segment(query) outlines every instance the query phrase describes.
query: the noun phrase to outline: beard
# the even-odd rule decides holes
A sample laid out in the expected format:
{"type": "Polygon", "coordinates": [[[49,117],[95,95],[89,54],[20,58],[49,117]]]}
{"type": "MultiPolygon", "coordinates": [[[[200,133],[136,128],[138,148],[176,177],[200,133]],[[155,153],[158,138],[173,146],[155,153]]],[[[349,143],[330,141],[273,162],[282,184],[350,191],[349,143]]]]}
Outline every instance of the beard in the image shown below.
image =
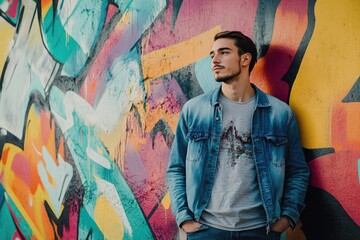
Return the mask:
{"type": "Polygon", "coordinates": [[[225,83],[225,84],[229,84],[233,82],[237,79],[236,77],[240,75],[241,71],[240,69],[236,72],[234,72],[228,75],[222,76],[215,76],[215,78],[216,82],[225,83]]]}

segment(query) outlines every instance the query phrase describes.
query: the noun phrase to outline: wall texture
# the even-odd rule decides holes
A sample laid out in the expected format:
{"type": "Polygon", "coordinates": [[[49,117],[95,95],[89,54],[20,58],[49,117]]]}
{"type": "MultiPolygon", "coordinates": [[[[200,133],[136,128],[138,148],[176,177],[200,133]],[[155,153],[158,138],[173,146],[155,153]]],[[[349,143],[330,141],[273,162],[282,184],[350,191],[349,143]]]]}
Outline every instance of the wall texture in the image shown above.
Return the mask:
{"type": "Polygon", "coordinates": [[[178,116],[182,106],[187,100],[211,89],[216,85],[210,68],[209,52],[214,34],[222,30],[240,30],[256,41],[260,56],[251,80],[264,90],[289,103],[295,111],[300,127],[303,146],[311,172],[310,184],[306,200],[307,207],[296,230],[285,234],[287,239],[357,239],[360,234],[360,0],[311,0],[307,1],[291,0],[148,0],[109,1],[101,0],[0,0],[0,222],[1,239],[171,239],[177,235],[177,228],[171,211],[165,173],[178,116]]]}

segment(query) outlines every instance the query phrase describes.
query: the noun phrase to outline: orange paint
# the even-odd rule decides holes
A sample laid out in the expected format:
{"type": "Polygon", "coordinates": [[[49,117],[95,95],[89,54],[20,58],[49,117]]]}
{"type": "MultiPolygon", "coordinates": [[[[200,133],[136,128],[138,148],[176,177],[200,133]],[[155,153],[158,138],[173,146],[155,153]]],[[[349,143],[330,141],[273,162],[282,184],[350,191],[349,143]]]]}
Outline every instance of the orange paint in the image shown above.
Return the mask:
{"type": "Polygon", "coordinates": [[[359,126],[360,118],[360,103],[340,103],[335,104],[333,108],[333,112],[331,122],[331,131],[332,147],[339,151],[346,150],[359,151],[360,141],[360,130],[359,126]]]}
{"type": "Polygon", "coordinates": [[[6,165],[9,151],[10,151],[9,147],[4,148],[6,147],[4,147],[2,153],[1,159],[3,160],[3,164],[6,165]]]}
{"type": "MultiPolygon", "coordinates": [[[[45,200],[52,207],[52,201],[40,177],[38,168],[39,164],[43,164],[46,170],[46,164],[42,154],[42,149],[45,147],[54,161],[58,164],[55,137],[55,123],[53,119],[51,121],[50,113],[39,108],[35,103],[29,110],[27,123],[25,131],[24,142],[24,150],[10,143],[5,144],[0,163],[0,170],[1,182],[9,196],[15,204],[22,215],[24,222],[25,220],[32,230],[34,239],[41,239],[45,236],[51,239],[54,237],[54,230],[44,205],[45,200]]],[[[56,182],[50,173],[46,172],[49,182],[54,188],[63,186],[56,186],[56,182]]],[[[64,158],[64,142],[61,137],[59,149],[61,149],[60,153],[64,158]]]]}
{"type": "Polygon", "coordinates": [[[308,24],[307,17],[307,4],[299,4],[295,1],[281,1],[275,15],[272,37],[269,48],[265,56],[264,56],[257,62],[251,75],[251,80],[259,87],[266,92],[271,94],[285,101],[286,101],[289,93],[289,86],[286,82],[282,81],[282,78],[288,70],[294,58],[295,54],[298,49],[305,32],[308,24]]]}
{"type": "Polygon", "coordinates": [[[41,0],[41,9],[42,19],[43,21],[48,12],[50,8],[51,6],[52,8],[52,0],[41,0]]]}

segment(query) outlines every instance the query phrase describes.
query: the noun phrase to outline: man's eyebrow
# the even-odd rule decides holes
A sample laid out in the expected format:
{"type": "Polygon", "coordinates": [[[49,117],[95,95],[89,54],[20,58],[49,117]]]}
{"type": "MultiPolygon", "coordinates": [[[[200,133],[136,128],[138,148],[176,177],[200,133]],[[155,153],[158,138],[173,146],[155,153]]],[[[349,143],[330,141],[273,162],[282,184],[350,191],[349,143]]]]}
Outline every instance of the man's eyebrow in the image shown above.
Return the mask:
{"type": "MultiPolygon", "coordinates": [[[[217,52],[225,50],[233,50],[231,48],[227,47],[224,47],[220,48],[216,50],[217,52]]],[[[214,54],[214,50],[213,49],[210,53],[210,55],[214,54]]]]}

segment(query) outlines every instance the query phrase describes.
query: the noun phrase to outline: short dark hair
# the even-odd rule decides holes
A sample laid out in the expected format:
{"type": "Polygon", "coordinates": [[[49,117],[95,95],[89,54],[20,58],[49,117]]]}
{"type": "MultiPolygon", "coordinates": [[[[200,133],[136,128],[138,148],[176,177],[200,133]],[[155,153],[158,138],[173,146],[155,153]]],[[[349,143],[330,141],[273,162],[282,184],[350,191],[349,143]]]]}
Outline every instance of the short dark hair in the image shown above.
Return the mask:
{"type": "Polygon", "coordinates": [[[257,61],[257,51],[256,46],[252,40],[241,32],[239,31],[224,31],[217,33],[214,37],[214,41],[221,38],[227,38],[234,39],[235,41],[235,45],[238,49],[238,54],[240,55],[246,53],[250,53],[252,57],[251,60],[249,67],[249,74],[250,74],[254,66],[257,61]]]}

